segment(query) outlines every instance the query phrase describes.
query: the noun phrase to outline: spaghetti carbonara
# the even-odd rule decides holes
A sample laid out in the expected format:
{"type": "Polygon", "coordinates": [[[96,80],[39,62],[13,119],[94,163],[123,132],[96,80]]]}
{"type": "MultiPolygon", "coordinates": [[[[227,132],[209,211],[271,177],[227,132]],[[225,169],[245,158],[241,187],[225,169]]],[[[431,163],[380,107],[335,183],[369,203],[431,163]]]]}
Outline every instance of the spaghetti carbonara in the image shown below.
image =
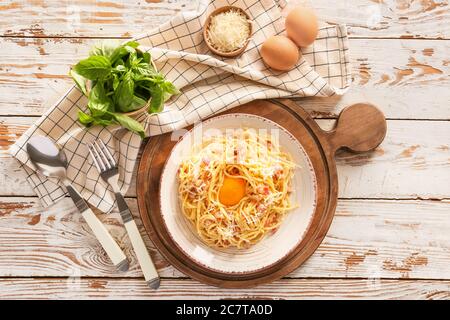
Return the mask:
{"type": "Polygon", "coordinates": [[[247,248],[262,239],[267,233],[276,231],[280,225],[286,213],[293,207],[290,201],[291,183],[295,167],[290,154],[281,151],[275,137],[264,132],[248,129],[242,129],[229,134],[219,134],[204,139],[200,145],[194,147],[190,156],[180,164],[178,175],[179,181],[179,194],[182,212],[192,224],[202,240],[209,245],[215,247],[228,247],[247,248]]]}

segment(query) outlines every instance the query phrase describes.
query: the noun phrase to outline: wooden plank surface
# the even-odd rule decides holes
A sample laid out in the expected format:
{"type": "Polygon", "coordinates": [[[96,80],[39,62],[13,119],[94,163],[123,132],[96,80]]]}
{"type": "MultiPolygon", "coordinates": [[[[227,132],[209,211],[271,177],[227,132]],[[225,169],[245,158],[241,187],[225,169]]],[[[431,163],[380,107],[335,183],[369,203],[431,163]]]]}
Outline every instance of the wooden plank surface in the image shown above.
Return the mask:
{"type": "MultiPolygon", "coordinates": [[[[390,119],[450,119],[450,91],[446,90],[450,85],[450,66],[448,54],[450,50],[450,41],[428,40],[430,41],[379,39],[375,40],[361,39],[353,39],[349,41],[354,82],[348,93],[341,97],[324,98],[320,99],[312,98],[301,99],[301,104],[316,117],[335,117],[346,106],[354,102],[369,101],[378,105],[390,119]]],[[[99,39],[59,38],[9,38],[0,38],[0,46],[4,49],[0,63],[0,115],[40,115],[59,98],[72,83],[71,79],[67,76],[70,66],[80,59],[86,56],[90,46],[96,43],[99,39]]]]}
{"type": "MultiPolygon", "coordinates": [[[[322,24],[348,23],[350,38],[350,52],[353,69],[353,86],[345,96],[323,99],[305,98],[298,102],[318,120],[323,128],[330,129],[342,108],[354,102],[369,101],[379,106],[388,117],[388,135],[379,149],[373,153],[358,155],[342,152],[338,154],[339,200],[336,216],[326,238],[315,254],[300,268],[281,281],[249,290],[225,290],[202,285],[187,278],[164,261],[149,240],[144,238],[163,278],[162,288],[156,292],[147,290],[117,213],[100,216],[131,259],[131,269],[123,274],[115,271],[68,198],[47,210],[41,207],[17,162],[7,154],[7,148],[72,84],[67,75],[70,65],[86,54],[90,46],[101,38],[127,38],[149,30],[168,20],[176,13],[197,8],[199,1],[175,0],[162,2],[136,1],[83,0],[75,2],[20,0],[7,0],[0,4],[0,117],[0,259],[0,298],[119,298],[158,299],[263,298],[286,299],[333,298],[348,299],[362,298],[377,299],[450,299],[450,244],[448,232],[450,225],[450,108],[450,70],[448,53],[450,48],[450,14],[448,0],[359,0],[355,1],[293,0],[293,4],[304,3],[316,9],[322,24]]],[[[137,211],[133,180],[127,199],[135,215],[137,211]]]]}
{"type": "MultiPolygon", "coordinates": [[[[450,235],[447,231],[450,227],[449,201],[398,201],[376,200],[340,200],[331,228],[318,249],[306,263],[287,277],[358,278],[381,278],[450,279],[450,235]]],[[[60,277],[75,274],[79,276],[114,277],[137,277],[141,274],[118,214],[98,215],[131,259],[130,271],[123,273],[116,272],[68,197],[49,209],[43,209],[35,198],[15,198],[0,198],[0,277],[60,277]]],[[[166,277],[183,276],[161,257],[147,237],[144,237],[161,276],[166,277]]],[[[127,201],[143,234],[145,231],[138,217],[136,200],[130,197],[127,201]]]]}
{"type": "MultiPolygon", "coordinates": [[[[4,36],[59,37],[128,37],[130,33],[137,34],[143,33],[167,21],[172,16],[181,10],[185,11],[197,8],[199,1],[175,0],[163,2],[131,0],[123,1],[91,1],[87,0],[72,2],[63,2],[55,0],[45,1],[26,0],[22,1],[8,1],[0,6],[0,34],[4,36]]],[[[316,10],[323,23],[345,23],[349,25],[351,37],[384,38],[388,37],[399,38],[431,38],[448,39],[450,35],[450,28],[448,22],[449,8],[447,0],[429,0],[425,1],[405,0],[388,0],[384,1],[372,0],[346,0],[342,1],[326,0],[299,0],[292,3],[305,3],[316,10]]]]}
{"type": "Polygon", "coordinates": [[[203,285],[195,281],[182,279],[163,279],[160,288],[156,291],[150,290],[141,279],[89,279],[73,277],[64,279],[44,278],[22,278],[0,279],[0,299],[143,299],[167,299],[171,300],[188,299],[204,300],[213,299],[344,299],[436,299],[450,299],[450,281],[415,281],[393,280],[375,280],[369,279],[355,280],[333,279],[285,279],[251,289],[238,290],[230,289],[222,289],[203,285]]]}
{"type": "MultiPolygon", "coordinates": [[[[387,137],[380,147],[374,152],[361,154],[354,154],[347,152],[340,152],[337,156],[337,163],[339,178],[339,198],[398,198],[444,199],[450,197],[450,189],[447,184],[450,179],[450,121],[429,121],[389,120],[387,137]]],[[[34,192],[26,181],[26,175],[20,168],[18,162],[7,153],[7,148],[38,118],[34,117],[0,117],[0,183],[0,195],[19,195],[35,196],[34,192]]],[[[331,129],[335,121],[321,119],[319,123],[324,129],[331,129]]],[[[134,178],[127,196],[136,196],[134,178]]]]}

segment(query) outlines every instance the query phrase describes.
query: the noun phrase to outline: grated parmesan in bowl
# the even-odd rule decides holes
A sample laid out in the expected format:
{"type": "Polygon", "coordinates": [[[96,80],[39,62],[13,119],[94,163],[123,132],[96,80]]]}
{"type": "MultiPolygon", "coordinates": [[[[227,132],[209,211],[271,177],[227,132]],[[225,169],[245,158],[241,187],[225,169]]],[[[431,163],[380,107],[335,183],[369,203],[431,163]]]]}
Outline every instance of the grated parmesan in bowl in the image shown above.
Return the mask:
{"type": "Polygon", "coordinates": [[[204,36],[209,48],[216,54],[226,56],[234,56],[240,54],[245,49],[251,35],[252,27],[249,17],[242,9],[235,7],[224,7],[218,9],[211,14],[207,20],[204,31],[204,36]]]}

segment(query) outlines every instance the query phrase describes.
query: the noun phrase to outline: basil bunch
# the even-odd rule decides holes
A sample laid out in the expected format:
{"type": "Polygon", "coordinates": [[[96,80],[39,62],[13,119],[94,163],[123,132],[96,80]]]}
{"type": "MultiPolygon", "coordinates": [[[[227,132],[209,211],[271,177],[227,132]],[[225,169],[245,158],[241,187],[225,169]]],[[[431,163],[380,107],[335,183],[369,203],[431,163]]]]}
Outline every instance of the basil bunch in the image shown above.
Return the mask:
{"type": "Polygon", "coordinates": [[[118,124],[138,134],[144,139],[144,129],[141,123],[123,113],[132,111],[142,108],[151,99],[147,112],[154,113],[162,111],[165,101],[178,91],[172,83],[166,80],[162,74],[157,72],[153,67],[150,54],[137,49],[139,42],[131,41],[121,45],[114,41],[105,41],[92,48],[88,58],[78,62],[69,73],[79,88],[88,98],[88,104],[89,114],[80,110],[78,114],[79,120],[85,126],[99,125],[106,126],[113,124],[118,124]]]}

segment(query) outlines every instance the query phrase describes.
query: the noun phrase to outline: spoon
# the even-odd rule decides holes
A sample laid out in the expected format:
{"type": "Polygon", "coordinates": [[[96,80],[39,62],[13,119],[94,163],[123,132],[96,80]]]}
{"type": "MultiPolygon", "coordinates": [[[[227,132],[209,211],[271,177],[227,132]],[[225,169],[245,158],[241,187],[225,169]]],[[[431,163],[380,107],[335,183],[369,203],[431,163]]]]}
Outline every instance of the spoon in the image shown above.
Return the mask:
{"type": "Polygon", "coordinates": [[[29,140],[26,146],[27,151],[31,161],[42,174],[48,177],[54,177],[60,179],[65,186],[71,198],[94,234],[117,269],[124,271],[128,270],[128,262],[125,255],[106,228],[89,207],[85,201],[67,178],[67,173],[66,169],[68,165],[67,159],[64,151],[57,146],[52,140],[47,137],[41,136],[32,136],[29,140]]]}

